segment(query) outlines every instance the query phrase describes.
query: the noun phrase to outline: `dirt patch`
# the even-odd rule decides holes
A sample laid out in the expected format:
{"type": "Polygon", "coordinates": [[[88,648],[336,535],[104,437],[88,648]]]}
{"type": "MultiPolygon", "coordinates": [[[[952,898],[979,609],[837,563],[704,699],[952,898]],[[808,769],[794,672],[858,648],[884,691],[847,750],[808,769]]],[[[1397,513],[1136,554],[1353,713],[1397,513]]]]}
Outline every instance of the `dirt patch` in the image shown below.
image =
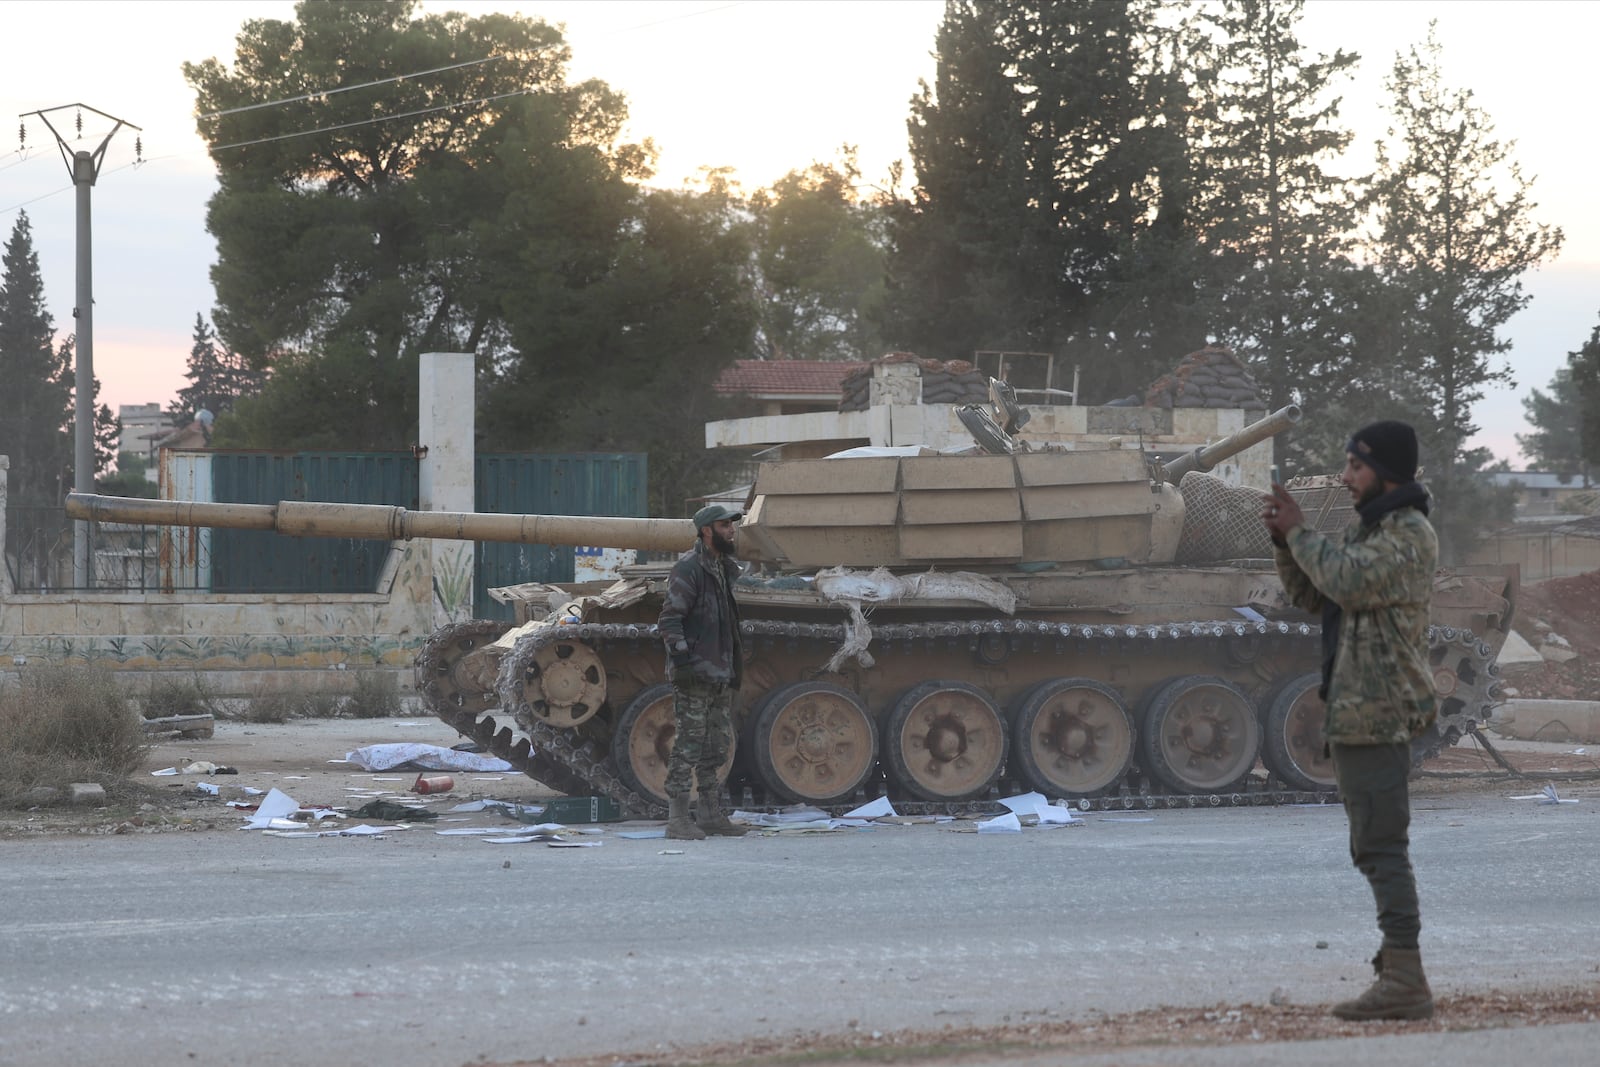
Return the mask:
{"type": "MultiPolygon", "coordinates": [[[[1422,1022],[1347,1023],[1330,1017],[1327,1005],[1227,1005],[1157,1009],[1071,1021],[1048,1018],[1027,1018],[1002,1027],[878,1033],[853,1029],[842,1034],[797,1034],[789,1037],[687,1047],[649,1054],[648,1062],[656,1067],[714,1067],[737,1064],[753,1067],[802,1062],[812,1067],[860,1063],[864,1060],[912,1065],[993,1062],[998,1058],[1059,1063],[1067,1057],[1125,1049],[1201,1047],[1259,1043],[1518,1028],[1600,1020],[1600,989],[1578,988],[1512,995],[1462,995],[1436,998],[1436,1017],[1422,1022]]],[[[522,1061],[504,1067],[611,1067],[637,1059],[624,1054],[573,1059],[522,1061]]]]}
{"type": "MultiPolygon", "coordinates": [[[[465,740],[438,720],[427,716],[386,719],[299,719],[280,724],[219,721],[212,738],[163,740],[154,744],[130,779],[107,790],[108,802],[104,807],[76,809],[53,804],[25,810],[0,810],[0,838],[46,834],[124,834],[237,829],[243,815],[203,789],[202,785],[284,791],[305,807],[359,807],[367,798],[354,799],[354,793],[385,790],[404,795],[419,771],[398,769],[373,775],[340,760],[351,750],[374,744],[413,742],[450,748],[465,740]],[[198,761],[232,769],[238,773],[156,776],[152,772],[198,761]]],[[[548,789],[516,771],[455,773],[456,790],[429,800],[456,802],[485,796],[525,803],[552,795],[548,789]]]]}
{"type": "Polygon", "coordinates": [[[1563,663],[1550,662],[1507,671],[1506,684],[1521,698],[1534,699],[1587,700],[1600,699],[1600,570],[1568,578],[1552,579],[1523,587],[1519,592],[1513,628],[1537,649],[1552,632],[1566,642],[1576,656],[1563,663]]]}

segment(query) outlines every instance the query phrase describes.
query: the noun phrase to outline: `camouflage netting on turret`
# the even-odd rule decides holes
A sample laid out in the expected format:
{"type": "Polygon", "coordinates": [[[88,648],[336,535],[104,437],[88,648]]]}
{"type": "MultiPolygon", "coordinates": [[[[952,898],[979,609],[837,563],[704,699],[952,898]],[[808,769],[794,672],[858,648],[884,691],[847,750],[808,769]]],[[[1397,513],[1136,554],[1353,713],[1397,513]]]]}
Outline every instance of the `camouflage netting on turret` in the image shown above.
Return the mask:
{"type": "Polygon", "coordinates": [[[866,410],[870,405],[874,368],[885,365],[910,363],[917,367],[921,380],[921,402],[925,404],[986,404],[989,399],[989,378],[972,363],[961,360],[941,361],[921,358],[912,353],[898,352],[888,354],[851,372],[842,380],[839,412],[866,410]]]}
{"type": "Polygon", "coordinates": [[[1231,350],[1218,346],[1209,346],[1185,357],[1172,372],[1159,378],[1146,389],[1144,404],[1151,407],[1241,408],[1247,411],[1264,411],[1267,407],[1255,379],[1231,350]]]}
{"type": "Polygon", "coordinates": [[[1213,476],[1192,470],[1183,476],[1179,484],[1185,507],[1184,521],[1176,557],[1178,563],[1194,563],[1222,560],[1271,558],[1271,543],[1261,518],[1262,492],[1257,488],[1232,486],[1213,476]]]}

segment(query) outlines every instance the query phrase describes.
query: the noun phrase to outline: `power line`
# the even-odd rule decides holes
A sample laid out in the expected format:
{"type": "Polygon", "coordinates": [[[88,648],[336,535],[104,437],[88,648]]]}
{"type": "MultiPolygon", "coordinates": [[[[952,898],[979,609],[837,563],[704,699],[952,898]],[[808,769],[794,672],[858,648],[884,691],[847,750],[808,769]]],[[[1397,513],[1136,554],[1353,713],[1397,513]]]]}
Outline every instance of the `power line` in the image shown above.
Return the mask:
{"type": "Polygon", "coordinates": [[[200,114],[197,119],[204,120],[287,104],[325,98],[344,93],[380,85],[397,83],[438,73],[482,64],[505,58],[504,53],[483,58],[411,73],[407,73],[354,85],[313,92],[294,97],[258,103],[200,114]]]}
{"type": "MultiPolygon", "coordinates": [[[[295,138],[345,130],[399,119],[416,117],[458,107],[470,106],[533,93],[536,89],[523,89],[512,92],[327,127],[278,135],[247,141],[207,147],[204,151],[211,153],[295,138]]],[[[505,53],[452,65],[299,96],[203,114],[197,117],[204,119],[318,98],[383,84],[388,84],[506,58],[505,53]]],[[[734,0],[734,2],[619,29],[619,33],[648,28],[740,7],[746,0],[734,0]]],[[[73,186],[67,186],[0,210],[1,216],[69,190],[73,186]]],[[[139,165],[195,154],[184,152],[136,160],[112,169],[111,173],[139,165]]],[[[35,157],[26,157],[0,169],[8,169],[35,157]]]]}
{"type": "MultiPolygon", "coordinates": [[[[420,71],[405,73],[348,86],[310,92],[297,96],[214,111],[197,115],[197,119],[204,120],[289,104],[319,99],[381,85],[401,83],[407,80],[484,64],[507,58],[506,52],[480,58],[420,71]]],[[[741,6],[744,0],[736,0],[718,6],[625,27],[616,32],[631,32],[730,9],[741,6]]]]}
{"type": "MultiPolygon", "coordinates": [[[[455,102],[393,115],[383,116],[332,126],[283,134],[225,145],[211,146],[204,150],[213,153],[295,138],[345,130],[385,122],[408,118],[515,97],[528,95],[539,90],[521,89],[516,91],[465,101],[455,102]]],[[[108,174],[154,162],[197,154],[184,152],[132,161],[112,169],[108,174]]],[[[69,185],[26,201],[0,209],[0,216],[72,189],[69,185]]]]}
{"type": "Polygon", "coordinates": [[[25,154],[19,150],[18,154],[19,158],[0,167],[0,171],[4,171],[39,158],[47,158],[43,153],[25,154]]]}
{"type": "Polygon", "coordinates": [[[0,210],[0,215],[7,214],[43,200],[71,190],[73,186],[69,185],[50,192],[0,210]]]}
{"type": "Polygon", "coordinates": [[[538,90],[532,89],[520,89],[511,92],[375,118],[326,127],[277,135],[223,145],[211,146],[209,151],[214,152],[234,149],[300,137],[340,131],[378,123],[416,117],[441,111],[487,103],[508,98],[528,95],[538,90]]]}

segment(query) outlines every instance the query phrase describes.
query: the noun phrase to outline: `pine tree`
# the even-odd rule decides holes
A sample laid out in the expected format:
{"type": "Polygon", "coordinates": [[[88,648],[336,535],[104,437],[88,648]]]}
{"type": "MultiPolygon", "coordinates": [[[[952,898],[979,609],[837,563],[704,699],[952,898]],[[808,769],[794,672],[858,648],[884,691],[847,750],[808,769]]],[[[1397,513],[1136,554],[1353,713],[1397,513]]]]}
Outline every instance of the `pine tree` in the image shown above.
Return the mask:
{"type": "MultiPolygon", "coordinates": [[[[1311,458],[1296,446],[1317,434],[1316,424],[1331,417],[1353,378],[1351,367],[1365,352],[1355,344],[1361,327],[1346,313],[1364,278],[1348,259],[1356,217],[1356,184],[1329,172],[1329,164],[1349,145],[1351,133],[1337,124],[1339,100],[1331,95],[1334,85],[1351,74],[1360,57],[1344,51],[1309,57],[1295,35],[1303,0],[1229,0],[1206,15],[1207,36],[1192,64],[1205,88],[1190,141],[1203,147],[1203,161],[1195,166],[1193,221],[1208,252],[1204,283],[1216,336],[1250,364],[1271,408],[1293,401],[1305,405],[1308,419],[1296,433],[1277,439],[1279,459],[1290,467],[1307,466],[1311,458]]],[[[1341,447],[1349,425],[1331,427],[1341,447]]],[[[1363,308],[1362,322],[1371,324],[1370,308],[1363,308]]]]}
{"type": "Polygon", "coordinates": [[[1380,231],[1375,252],[1385,280],[1401,297],[1397,348],[1391,358],[1409,367],[1426,390],[1426,408],[1414,417],[1440,506],[1436,515],[1444,558],[1457,558],[1476,536],[1480,517],[1488,511],[1479,472],[1488,453],[1464,448],[1475,430],[1470,411],[1488,384],[1513,381],[1511,368],[1501,357],[1511,346],[1499,330],[1532,299],[1523,290],[1521,275],[1559,250],[1562,231],[1532,220],[1531,181],[1523,177],[1513,157],[1514,144],[1497,140],[1489,117],[1473,103],[1471,91],[1447,89],[1440,72],[1442,50],[1432,26],[1425,44],[1397,57],[1387,83],[1401,154],[1380,143],[1373,202],[1380,231]]]}
{"type": "Polygon", "coordinates": [[[1470,411],[1487,385],[1514,380],[1509,364],[1495,360],[1511,347],[1499,329],[1530,301],[1520,281],[1524,273],[1560,250],[1562,231],[1532,220],[1531,180],[1525,179],[1513,158],[1514,143],[1495,139],[1493,123],[1472,101],[1471,91],[1446,89],[1440,74],[1441,47],[1432,28],[1426,43],[1398,57],[1387,83],[1405,154],[1396,159],[1380,144],[1374,202],[1381,231],[1376,252],[1388,281],[1406,295],[1398,360],[1414,365],[1431,392],[1430,418],[1441,460],[1453,467],[1464,443],[1476,430],[1470,411]]]}
{"type": "Polygon", "coordinates": [[[1579,407],[1579,442],[1581,458],[1586,472],[1600,471],[1600,325],[1596,325],[1586,343],[1578,351],[1569,353],[1568,364],[1579,407]]]}
{"type": "Polygon", "coordinates": [[[71,341],[56,345],[54,323],[45,306],[43,284],[27,214],[22,211],[5,246],[0,284],[0,380],[5,386],[5,402],[0,407],[0,453],[9,456],[8,502],[11,507],[59,506],[64,492],[72,486],[72,440],[69,429],[72,414],[71,341]]]}
{"type": "Polygon", "coordinates": [[[1589,468],[1583,456],[1583,404],[1579,386],[1573,376],[1571,365],[1556,370],[1549,384],[1548,394],[1536,388],[1521,402],[1532,433],[1514,435],[1521,449],[1539,469],[1569,477],[1580,476],[1585,486],[1589,485],[1589,468]]]}
{"type": "Polygon", "coordinates": [[[1190,299],[1190,237],[1183,223],[1186,173],[1181,139],[1187,92],[1172,70],[1168,31],[1157,24],[1157,6],[1145,0],[1084,4],[962,1],[950,3],[938,33],[936,81],[914,97],[909,132],[918,183],[911,200],[891,212],[890,338],[931,357],[968,358],[978,349],[1051,350],[1083,364],[1086,388],[1120,393],[1143,384],[1205,338],[1184,313],[1190,299]]]}
{"type": "Polygon", "coordinates": [[[168,413],[175,425],[181,427],[193,422],[200,410],[208,410],[214,417],[231,413],[239,399],[259,392],[265,376],[251,368],[243,357],[220,346],[214,328],[197,312],[193,330],[193,341],[185,374],[190,384],[179,391],[176,398],[168,407],[168,413]]]}

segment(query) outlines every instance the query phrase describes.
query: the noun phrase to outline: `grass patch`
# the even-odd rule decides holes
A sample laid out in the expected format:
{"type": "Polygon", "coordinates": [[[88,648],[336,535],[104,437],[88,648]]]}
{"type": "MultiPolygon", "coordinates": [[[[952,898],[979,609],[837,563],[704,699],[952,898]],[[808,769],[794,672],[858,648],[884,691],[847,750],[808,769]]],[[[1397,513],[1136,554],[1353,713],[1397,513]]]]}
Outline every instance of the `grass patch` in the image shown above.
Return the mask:
{"type": "Polygon", "coordinates": [[[26,669],[17,681],[0,684],[0,805],[32,805],[40,790],[61,789],[72,783],[97,782],[110,791],[140,765],[149,749],[141,718],[110,674],[100,667],[47,667],[26,669]]]}
{"type": "Polygon", "coordinates": [[[217,718],[223,717],[216,696],[196,674],[186,678],[161,678],[153,681],[143,701],[143,716],[147,719],[162,718],[172,716],[211,715],[217,718]]]}
{"type": "Polygon", "coordinates": [[[340,717],[362,719],[395,717],[401,715],[403,711],[398,680],[392,672],[380,671],[362,671],[355,675],[353,692],[342,700],[337,713],[340,717]]]}
{"type": "Polygon", "coordinates": [[[260,691],[243,703],[243,708],[233,717],[246,722],[261,724],[279,724],[298,719],[335,717],[341,699],[334,695],[317,691],[260,691]]]}

